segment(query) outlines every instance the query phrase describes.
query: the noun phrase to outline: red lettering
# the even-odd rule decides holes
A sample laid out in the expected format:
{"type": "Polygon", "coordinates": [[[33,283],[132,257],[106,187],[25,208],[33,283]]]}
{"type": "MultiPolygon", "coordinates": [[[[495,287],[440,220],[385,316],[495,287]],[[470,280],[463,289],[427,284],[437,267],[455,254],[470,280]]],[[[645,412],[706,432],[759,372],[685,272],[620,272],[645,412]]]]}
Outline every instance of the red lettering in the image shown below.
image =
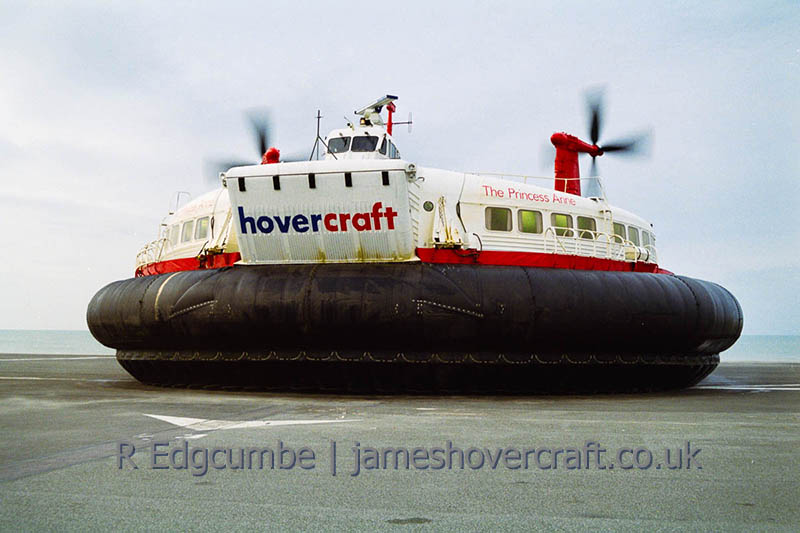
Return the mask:
{"type": "Polygon", "coordinates": [[[488,185],[483,185],[482,188],[484,189],[484,193],[486,196],[499,197],[501,198],[505,196],[505,194],[502,190],[496,189],[488,185]]]}
{"type": "Polygon", "coordinates": [[[352,223],[355,230],[360,231],[371,230],[370,215],[369,213],[358,213],[352,216],[352,223]]]}
{"type": "Polygon", "coordinates": [[[376,202],[372,207],[371,216],[374,222],[374,226],[377,231],[381,229],[380,219],[382,215],[380,211],[382,204],[381,202],[376,202]]]}
{"type": "Polygon", "coordinates": [[[350,213],[340,213],[339,216],[340,227],[341,231],[347,231],[347,221],[350,219],[351,215],[350,213]]]}
{"type": "Polygon", "coordinates": [[[387,220],[387,225],[389,230],[394,230],[394,218],[399,214],[390,207],[387,207],[384,215],[387,220]]]}
{"type": "Polygon", "coordinates": [[[323,223],[325,227],[328,231],[335,232],[339,230],[333,222],[336,220],[337,216],[335,213],[329,213],[324,216],[323,223]]]}
{"type": "Polygon", "coordinates": [[[558,195],[554,194],[553,195],[552,201],[555,203],[564,204],[568,204],[573,206],[577,204],[574,198],[557,196],[558,195]]]}

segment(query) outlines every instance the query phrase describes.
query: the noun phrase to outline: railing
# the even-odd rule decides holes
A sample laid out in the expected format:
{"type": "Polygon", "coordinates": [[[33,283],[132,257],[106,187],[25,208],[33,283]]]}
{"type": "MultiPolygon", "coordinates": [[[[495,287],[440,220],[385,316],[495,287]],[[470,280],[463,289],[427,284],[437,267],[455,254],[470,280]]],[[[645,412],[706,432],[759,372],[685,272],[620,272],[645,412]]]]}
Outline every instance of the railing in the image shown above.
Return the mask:
{"type": "Polygon", "coordinates": [[[644,247],[636,245],[632,242],[617,235],[585,229],[548,226],[544,234],[544,249],[546,253],[562,253],[571,255],[588,256],[623,261],[656,262],[656,249],[651,244],[644,247]]]}
{"type": "Polygon", "coordinates": [[[160,238],[153,241],[144,246],[137,254],[136,259],[136,268],[159,261],[163,253],[167,243],[167,238],[160,238]]]}

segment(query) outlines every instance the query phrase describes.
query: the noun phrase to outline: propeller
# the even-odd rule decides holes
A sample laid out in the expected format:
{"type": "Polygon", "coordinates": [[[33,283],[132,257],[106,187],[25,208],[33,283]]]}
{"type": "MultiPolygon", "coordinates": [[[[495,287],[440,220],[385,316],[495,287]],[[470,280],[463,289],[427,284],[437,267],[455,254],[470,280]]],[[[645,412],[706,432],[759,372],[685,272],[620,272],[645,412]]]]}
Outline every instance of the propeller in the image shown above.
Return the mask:
{"type": "MultiPolygon", "coordinates": [[[[593,90],[588,93],[587,98],[587,106],[589,113],[589,136],[592,143],[605,153],[615,153],[621,155],[639,155],[644,152],[652,136],[650,132],[642,132],[623,139],[604,144],[599,144],[603,124],[604,106],[603,90],[593,90]]],[[[590,176],[594,177],[598,175],[596,160],[596,156],[593,156],[590,171],[590,176]]]]}
{"type": "MultiPolygon", "coordinates": [[[[252,160],[235,159],[223,160],[213,160],[206,163],[207,170],[206,175],[206,181],[211,185],[218,185],[219,174],[233,167],[253,165],[260,164],[263,156],[272,145],[271,140],[273,137],[270,117],[269,112],[265,109],[255,109],[247,112],[246,116],[251,126],[252,132],[254,136],[258,153],[252,160]]],[[[303,154],[293,153],[287,156],[281,156],[280,162],[295,162],[309,160],[303,154]]]]}
{"type": "Polygon", "coordinates": [[[253,132],[255,135],[259,157],[263,156],[270,146],[269,140],[270,134],[270,122],[268,113],[264,110],[253,110],[248,113],[248,117],[252,126],[253,132]]]}

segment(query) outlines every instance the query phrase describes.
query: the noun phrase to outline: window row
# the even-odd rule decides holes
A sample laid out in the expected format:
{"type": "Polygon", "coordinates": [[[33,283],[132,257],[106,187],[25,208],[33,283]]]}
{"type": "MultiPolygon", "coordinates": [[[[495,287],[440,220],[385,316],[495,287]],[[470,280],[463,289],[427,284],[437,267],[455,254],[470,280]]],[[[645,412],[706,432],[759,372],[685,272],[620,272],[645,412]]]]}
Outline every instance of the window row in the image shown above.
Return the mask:
{"type": "Polygon", "coordinates": [[[206,239],[208,235],[209,225],[209,217],[207,216],[193,220],[189,220],[182,224],[174,224],[168,228],[166,237],[171,246],[176,246],[179,242],[184,243],[196,240],[206,239]]]}
{"type": "MultiPolygon", "coordinates": [[[[550,225],[558,236],[578,237],[584,239],[594,239],[597,232],[597,222],[593,217],[580,216],[576,217],[577,228],[573,222],[573,215],[561,213],[550,213],[550,225]]],[[[511,209],[498,207],[486,207],[485,212],[485,226],[488,230],[509,232],[513,230],[513,214],[511,209]]],[[[628,240],[637,246],[655,245],[655,237],[648,231],[619,223],[614,223],[614,234],[618,236],[623,240],[628,240]]],[[[517,212],[517,227],[520,232],[525,233],[539,234],[544,233],[543,216],[540,211],[520,209],[517,212]]]]}
{"type": "Polygon", "coordinates": [[[624,240],[627,239],[637,246],[642,246],[646,247],[655,245],[655,236],[647,230],[637,228],[633,226],[626,226],[620,223],[614,223],[613,226],[614,234],[620,237],[624,240]]]}
{"type": "MultiPolygon", "coordinates": [[[[364,135],[366,136],[358,136],[348,137],[342,136],[329,139],[328,144],[328,148],[329,152],[334,154],[348,152],[372,152],[376,151],[378,136],[364,135]]],[[[383,155],[387,155],[390,159],[400,159],[400,154],[393,142],[383,137],[380,147],[377,151],[383,155]]]]}

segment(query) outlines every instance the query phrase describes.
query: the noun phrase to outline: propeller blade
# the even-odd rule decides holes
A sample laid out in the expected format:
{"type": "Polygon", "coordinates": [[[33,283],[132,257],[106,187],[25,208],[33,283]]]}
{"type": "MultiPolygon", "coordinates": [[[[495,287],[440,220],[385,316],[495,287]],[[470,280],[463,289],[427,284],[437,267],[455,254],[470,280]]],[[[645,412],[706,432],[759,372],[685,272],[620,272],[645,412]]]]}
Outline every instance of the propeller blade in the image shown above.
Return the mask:
{"type": "Polygon", "coordinates": [[[209,161],[206,161],[206,172],[204,173],[206,185],[219,185],[219,175],[221,172],[225,172],[231,168],[239,166],[247,166],[257,164],[260,162],[252,161],[230,160],[223,161],[219,160],[213,160],[209,161]]]}
{"type": "Polygon", "coordinates": [[[596,145],[599,139],[602,126],[603,104],[603,91],[598,89],[589,93],[587,96],[587,104],[590,116],[590,122],[589,127],[590,133],[590,137],[592,144],[596,145]]]}
{"type": "Polygon", "coordinates": [[[256,140],[259,151],[259,157],[260,159],[270,146],[269,140],[271,136],[269,115],[266,111],[251,111],[248,115],[256,137],[256,140]]]}
{"type": "Polygon", "coordinates": [[[625,139],[621,139],[601,146],[603,152],[611,153],[613,152],[622,153],[628,155],[637,155],[647,151],[651,135],[648,133],[642,133],[625,139]]]}
{"type": "Polygon", "coordinates": [[[590,177],[594,177],[598,176],[596,158],[594,155],[592,158],[590,170],[590,177]]]}

